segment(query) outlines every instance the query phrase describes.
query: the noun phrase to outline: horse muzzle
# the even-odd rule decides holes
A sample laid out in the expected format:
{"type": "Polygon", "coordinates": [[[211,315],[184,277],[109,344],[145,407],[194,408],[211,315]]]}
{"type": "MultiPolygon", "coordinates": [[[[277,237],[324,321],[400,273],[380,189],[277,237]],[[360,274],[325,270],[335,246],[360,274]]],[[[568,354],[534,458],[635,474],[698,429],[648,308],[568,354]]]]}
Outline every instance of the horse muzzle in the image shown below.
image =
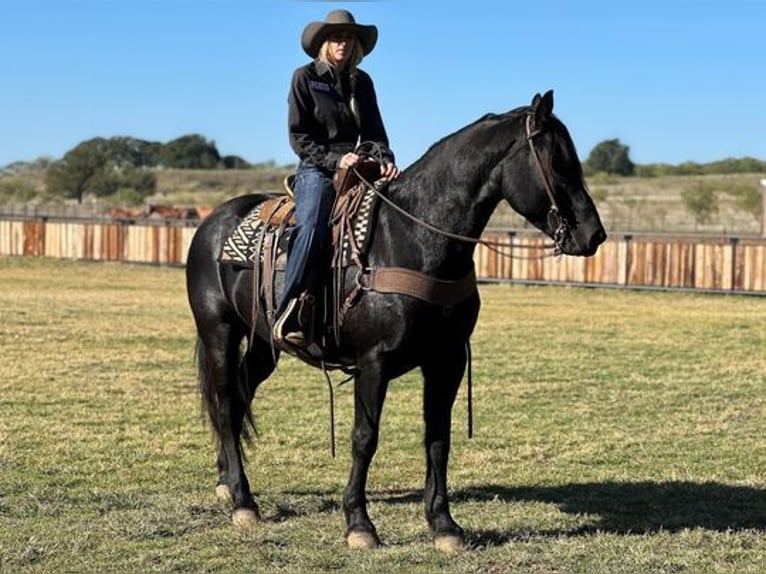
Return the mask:
{"type": "Polygon", "coordinates": [[[560,242],[554,237],[555,250],[557,254],[588,257],[594,255],[597,251],[599,246],[604,243],[607,237],[606,231],[599,225],[592,228],[587,228],[579,227],[575,229],[567,229],[560,242]]]}

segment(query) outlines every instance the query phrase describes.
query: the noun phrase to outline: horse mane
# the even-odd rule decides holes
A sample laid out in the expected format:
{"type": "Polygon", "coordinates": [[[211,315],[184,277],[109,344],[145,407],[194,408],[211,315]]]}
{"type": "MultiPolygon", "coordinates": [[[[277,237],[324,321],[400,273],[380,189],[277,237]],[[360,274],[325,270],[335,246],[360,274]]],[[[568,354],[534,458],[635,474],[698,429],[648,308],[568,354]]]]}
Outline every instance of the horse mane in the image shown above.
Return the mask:
{"type": "MultiPolygon", "coordinates": [[[[405,170],[403,178],[393,184],[391,191],[395,192],[406,188],[407,184],[424,178],[438,177],[442,185],[465,175],[465,161],[479,153],[489,160],[489,165],[493,164],[492,157],[498,161],[507,155],[512,147],[525,138],[524,120],[532,110],[532,105],[526,105],[501,113],[486,113],[471,123],[445,136],[431,145],[424,154],[405,170]]],[[[533,126],[532,131],[540,129],[540,133],[534,137],[533,142],[543,169],[549,175],[552,183],[578,182],[578,186],[585,188],[583,172],[574,144],[566,127],[554,114],[550,114],[541,124],[533,126]]]]}
{"type": "MultiPolygon", "coordinates": [[[[473,122],[445,136],[431,145],[423,155],[411,165],[411,169],[420,167],[425,163],[429,163],[439,157],[450,155],[443,153],[446,148],[453,145],[458,145],[464,138],[474,136],[489,127],[512,122],[520,119],[529,108],[529,106],[523,106],[501,114],[491,113],[487,113],[482,116],[473,122]]],[[[493,143],[497,144],[499,142],[491,142],[484,137],[483,145],[493,143]]],[[[455,160],[452,157],[450,161],[455,160]]]]}
{"type": "Polygon", "coordinates": [[[554,180],[579,181],[584,186],[582,167],[573,141],[566,127],[555,115],[551,115],[550,119],[545,122],[542,133],[541,138],[545,143],[536,148],[538,152],[543,169],[552,176],[554,180]],[[569,173],[564,173],[561,166],[567,166],[569,173]]]}

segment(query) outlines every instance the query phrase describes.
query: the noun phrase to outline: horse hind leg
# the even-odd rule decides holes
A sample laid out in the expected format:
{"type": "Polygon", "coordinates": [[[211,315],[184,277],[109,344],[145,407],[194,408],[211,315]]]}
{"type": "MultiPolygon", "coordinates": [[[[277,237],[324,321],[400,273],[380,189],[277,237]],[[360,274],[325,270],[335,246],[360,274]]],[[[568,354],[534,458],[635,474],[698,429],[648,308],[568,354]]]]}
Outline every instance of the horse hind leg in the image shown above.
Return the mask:
{"type": "Polygon", "coordinates": [[[249,430],[254,425],[250,405],[257,387],[273,370],[275,365],[269,346],[262,342],[255,344],[241,359],[240,346],[244,334],[230,325],[221,325],[216,330],[199,336],[197,353],[201,396],[219,445],[217,464],[219,473],[216,494],[221,498],[231,499],[233,507],[232,521],[237,525],[246,526],[254,524],[258,518],[258,507],[251,493],[249,483],[244,471],[244,454],[242,441],[250,436],[249,430]]]}

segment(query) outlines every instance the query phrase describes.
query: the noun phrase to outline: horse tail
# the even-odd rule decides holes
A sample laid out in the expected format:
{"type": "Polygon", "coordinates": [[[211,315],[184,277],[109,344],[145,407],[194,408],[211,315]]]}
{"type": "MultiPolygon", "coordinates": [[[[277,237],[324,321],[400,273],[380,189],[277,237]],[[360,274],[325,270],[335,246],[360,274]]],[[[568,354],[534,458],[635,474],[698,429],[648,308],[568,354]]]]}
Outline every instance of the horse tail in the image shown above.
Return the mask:
{"type": "MultiPolygon", "coordinates": [[[[242,422],[240,438],[249,445],[257,431],[254,418],[251,407],[252,400],[257,386],[261,381],[256,378],[251,360],[251,351],[247,350],[239,366],[237,381],[237,402],[242,408],[242,422]]],[[[245,456],[244,451],[241,455],[245,456]]]]}
{"type": "Polygon", "coordinates": [[[228,418],[235,435],[240,453],[244,458],[243,441],[249,443],[255,433],[255,423],[251,407],[251,403],[257,383],[251,375],[248,356],[242,357],[239,348],[239,344],[231,344],[226,356],[216,358],[225,362],[222,369],[218,361],[218,372],[216,372],[215,350],[211,351],[203,343],[201,337],[198,336],[195,349],[199,392],[201,399],[201,415],[204,420],[206,416],[219,446],[224,433],[228,432],[224,421],[228,418]],[[224,381],[219,376],[221,369],[227,374],[224,381]]]}
{"type": "Polygon", "coordinates": [[[195,349],[195,360],[197,368],[198,388],[201,401],[201,418],[207,418],[217,440],[220,441],[221,429],[217,414],[219,411],[219,404],[218,395],[215,391],[208,353],[202,341],[201,337],[197,337],[195,349]]]}

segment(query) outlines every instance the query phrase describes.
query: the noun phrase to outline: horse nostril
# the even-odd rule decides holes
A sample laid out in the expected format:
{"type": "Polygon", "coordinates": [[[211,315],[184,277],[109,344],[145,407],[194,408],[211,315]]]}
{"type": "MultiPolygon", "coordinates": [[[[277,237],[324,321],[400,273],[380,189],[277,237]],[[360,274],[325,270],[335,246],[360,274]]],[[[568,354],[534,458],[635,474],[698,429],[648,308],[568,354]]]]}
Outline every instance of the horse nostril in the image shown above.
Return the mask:
{"type": "Polygon", "coordinates": [[[606,231],[602,228],[592,236],[591,241],[590,248],[594,251],[601,244],[606,240],[607,236],[606,231]]]}

